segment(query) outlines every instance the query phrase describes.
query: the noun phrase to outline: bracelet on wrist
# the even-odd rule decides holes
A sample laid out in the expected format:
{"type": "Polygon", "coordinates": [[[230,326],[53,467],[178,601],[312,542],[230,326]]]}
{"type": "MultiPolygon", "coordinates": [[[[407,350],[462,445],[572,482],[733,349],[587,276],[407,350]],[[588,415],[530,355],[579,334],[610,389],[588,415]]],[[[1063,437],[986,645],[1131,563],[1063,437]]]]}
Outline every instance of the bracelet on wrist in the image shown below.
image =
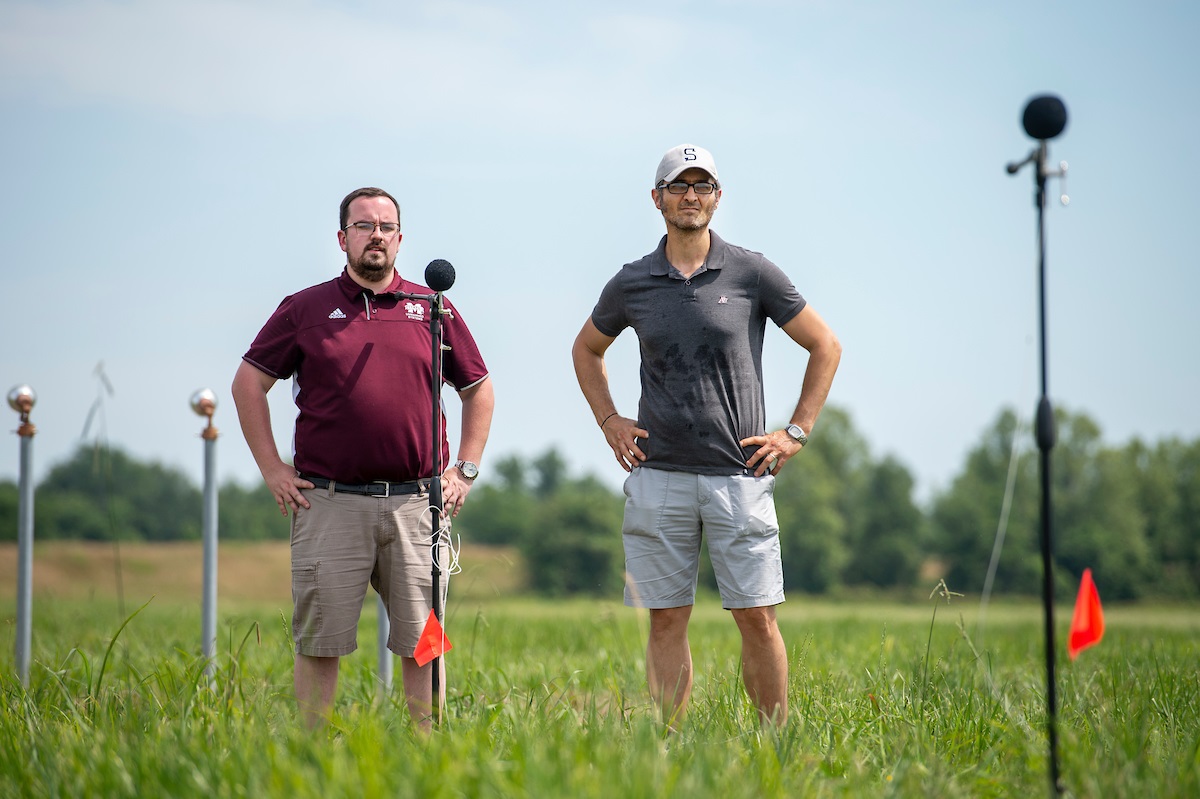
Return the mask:
{"type": "Polygon", "coordinates": [[[615,411],[604,418],[600,423],[600,428],[603,429],[607,421],[619,413],[615,411]]]}

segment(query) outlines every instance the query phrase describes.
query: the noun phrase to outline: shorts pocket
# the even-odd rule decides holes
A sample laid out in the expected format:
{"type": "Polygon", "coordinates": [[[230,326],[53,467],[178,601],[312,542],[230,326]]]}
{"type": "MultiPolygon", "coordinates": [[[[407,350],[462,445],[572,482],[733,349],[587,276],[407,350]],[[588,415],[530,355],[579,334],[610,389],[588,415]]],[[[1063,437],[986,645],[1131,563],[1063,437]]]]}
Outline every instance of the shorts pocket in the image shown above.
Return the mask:
{"type": "Polygon", "coordinates": [[[292,588],[294,608],[292,626],[293,638],[297,645],[320,634],[321,628],[321,612],[319,598],[319,560],[302,560],[292,562],[292,588]]]}
{"type": "Polygon", "coordinates": [[[655,539],[661,538],[659,533],[661,508],[647,501],[648,497],[652,500],[654,492],[647,491],[646,482],[649,478],[635,470],[625,479],[624,490],[626,497],[622,526],[623,535],[655,539]]]}
{"type": "Polygon", "coordinates": [[[753,538],[770,538],[778,535],[778,523],[774,500],[775,477],[765,474],[762,478],[752,478],[739,482],[737,497],[737,506],[734,510],[739,527],[738,536],[753,538]]]}

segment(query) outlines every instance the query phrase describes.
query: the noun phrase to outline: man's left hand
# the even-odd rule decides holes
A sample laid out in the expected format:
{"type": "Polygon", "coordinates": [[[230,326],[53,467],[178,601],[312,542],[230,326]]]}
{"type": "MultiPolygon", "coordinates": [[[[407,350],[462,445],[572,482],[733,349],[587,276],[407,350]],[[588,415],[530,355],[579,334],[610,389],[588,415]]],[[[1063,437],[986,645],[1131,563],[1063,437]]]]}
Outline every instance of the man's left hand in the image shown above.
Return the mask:
{"type": "Polygon", "coordinates": [[[456,516],[463,506],[474,482],[464,478],[456,466],[452,466],[443,473],[441,478],[443,507],[443,513],[452,518],[456,516]]]}
{"type": "Polygon", "coordinates": [[[802,449],[802,445],[783,430],[777,430],[765,435],[748,437],[739,442],[744,447],[756,445],[760,447],[746,462],[747,467],[753,469],[756,478],[768,473],[776,475],[785,463],[802,449]]]}

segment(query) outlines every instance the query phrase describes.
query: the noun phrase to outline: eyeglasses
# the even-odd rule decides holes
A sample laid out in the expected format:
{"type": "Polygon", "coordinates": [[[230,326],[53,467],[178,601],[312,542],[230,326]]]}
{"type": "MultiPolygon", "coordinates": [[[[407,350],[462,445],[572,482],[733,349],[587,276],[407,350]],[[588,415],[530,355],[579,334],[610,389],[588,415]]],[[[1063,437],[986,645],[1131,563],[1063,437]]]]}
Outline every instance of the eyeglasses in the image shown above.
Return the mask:
{"type": "Polygon", "coordinates": [[[381,223],[375,223],[364,221],[359,221],[347,225],[343,230],[348,232],[352,228],[362,235],[370,235],[377,228],[384,237],[391,237],[400,231],[400,225],[396,223],[385,222],[381,223]]]}
{"type": "Polygon", "coordinates": [[[685,195],[690,187],[694,189],[697,195],[706,195],[711,194],[718,188],[717,183],[706,181],[691,183],[683,181],[672,182],[658,185],[659,190],[664,188],[670,193],[676,195],[685,195]]]}

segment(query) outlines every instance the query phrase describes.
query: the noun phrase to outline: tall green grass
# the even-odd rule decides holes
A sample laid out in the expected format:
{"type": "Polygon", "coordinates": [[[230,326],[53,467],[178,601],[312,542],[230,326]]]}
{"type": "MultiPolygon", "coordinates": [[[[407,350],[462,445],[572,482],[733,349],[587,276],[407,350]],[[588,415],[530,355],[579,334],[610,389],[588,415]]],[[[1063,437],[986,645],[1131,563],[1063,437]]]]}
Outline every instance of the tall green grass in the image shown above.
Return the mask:
{"type": "MultiPolygon", "coordinates": [[[[198,654],[199,610],[151,603],[124,620],[110,603],[41,602],[35,609],[34,661],[28,690],[14,676],[11,622],[0,633],[0,796],[423,796],[717,797],[806,796],[1048,796],[1041,620],[1035,608],[993,608],[985,634],[976,630],[965,601],[915,606],[837,605],[794,598],[779,611],[791,662],[791,719],[782,731],[761,730],[740,686],[738,636],[732,620],[711,602],[696,608],[691,637],[697,674],[690,714],[682,732],[666,737],[650,705],[643,677],[644,616],[610,602],[503,600],[458,605],[451,599],[447,630],[455,646],[447,657],[449,692],[446,720],[428,739],[414,731],[398,693],[383,691],[375,675],[373,617],[366,612],[358,652],[344,660],[334,723],[317,736],[298,729],[291,690],[291,650],[286,620],[277,608],[224,608],[214,679],[210,683],[198,654]]],[[[1194,610],[1113,613],[1104,642],[1059,670],[1061,762],[1064,781],[1076,796],[1200,797],[1200,656],[1194,610]]]]}

